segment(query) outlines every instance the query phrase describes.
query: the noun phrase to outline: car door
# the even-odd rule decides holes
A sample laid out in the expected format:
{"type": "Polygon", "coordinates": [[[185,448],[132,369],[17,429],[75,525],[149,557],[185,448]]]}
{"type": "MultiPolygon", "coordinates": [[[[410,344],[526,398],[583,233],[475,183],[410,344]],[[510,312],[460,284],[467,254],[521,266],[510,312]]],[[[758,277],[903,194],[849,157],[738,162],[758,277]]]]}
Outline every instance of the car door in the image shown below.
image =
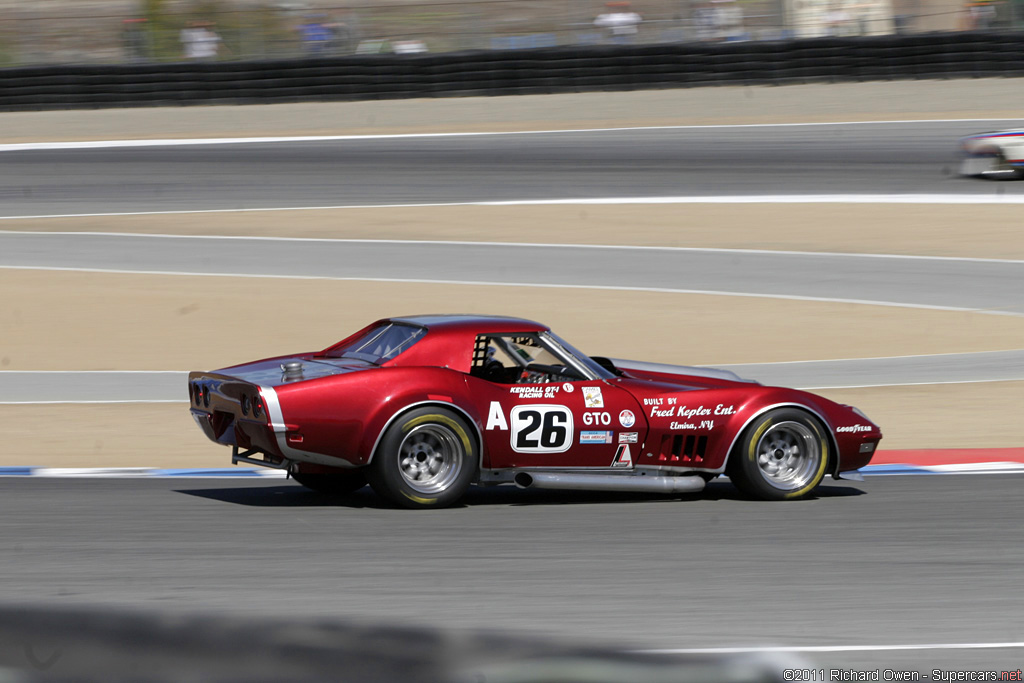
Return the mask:
{"type": "Polygon", "coordinates": [[[512,468],[630,468],[638,445],[642,440],[642,410],[629,392],[605,380],[582,377],[566,362],[543,347],[541,341],[530,335],[494,335],[487,340],[488,352],[467,379],[480,407],[485,445],[485,467],[497,469],[512,468]]]}

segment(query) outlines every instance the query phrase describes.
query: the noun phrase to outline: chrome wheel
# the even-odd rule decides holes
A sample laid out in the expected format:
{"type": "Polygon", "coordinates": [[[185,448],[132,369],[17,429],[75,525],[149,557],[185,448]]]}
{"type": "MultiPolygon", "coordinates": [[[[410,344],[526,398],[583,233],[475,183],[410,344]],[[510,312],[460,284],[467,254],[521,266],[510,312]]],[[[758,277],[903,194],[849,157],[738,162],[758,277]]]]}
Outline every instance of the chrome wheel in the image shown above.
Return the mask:
{"type": "Polygon", "coordinates": [[[755,447],[757,465],[766,483],[780,490],[789,491],[801,489],[814,480],[821,468],[822,453],[820,443],[815,433],[807,425],[793,421],[786,421],[773,424],[762,434],[755,447]]]}
{"type": "Polygon", "coordinates": [[[414,427],[403,439],[399,448],[399,470],[402,478],[408,487],[419,493],[434,494],[445,491],[459,478],[466,455],[461,439],[449,428],[443,424],[429,423],[414,427]]]}

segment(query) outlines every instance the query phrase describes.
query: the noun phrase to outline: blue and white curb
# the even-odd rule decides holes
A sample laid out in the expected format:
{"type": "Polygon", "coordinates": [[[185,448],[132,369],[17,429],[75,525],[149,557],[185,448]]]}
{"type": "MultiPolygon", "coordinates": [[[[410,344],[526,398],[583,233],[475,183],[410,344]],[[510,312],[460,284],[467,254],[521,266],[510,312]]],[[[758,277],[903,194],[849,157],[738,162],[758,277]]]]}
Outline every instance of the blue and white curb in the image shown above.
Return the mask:
{"type": "MultiPolygon", "coordinates": [[[[287,475],[285,471],[267,468],[247,468],[243,467],[170,469],[156,468],[66,468],[25,466],[21,467],[0,467],[0,477],[94,478],[259,478],[284,479],[287,475]]],[[[992,462],[927,466],[898,464],[870,465],[858,471],[865,476],[925,475],[950,474],[1007,474],[1024,473],[1024,463],[1014,462],[992,462]]]]}
{"type": "Polygon", "coordinates": [[[0,467],[0,477],[29,477],[74,478],[84,477],[99,478],[271,478],[282,479],[286,477],[286,471],[267,468],[201,468],[179,469],[144,468],[62,468],[40,467],[0,467]]]}

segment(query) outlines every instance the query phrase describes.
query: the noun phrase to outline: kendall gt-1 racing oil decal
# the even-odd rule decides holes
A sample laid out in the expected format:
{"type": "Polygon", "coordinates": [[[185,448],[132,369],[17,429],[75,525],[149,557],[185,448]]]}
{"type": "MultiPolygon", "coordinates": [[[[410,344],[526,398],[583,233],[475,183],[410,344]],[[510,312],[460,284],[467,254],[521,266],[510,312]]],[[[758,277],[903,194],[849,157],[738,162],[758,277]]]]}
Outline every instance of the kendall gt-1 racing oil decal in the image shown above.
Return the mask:
{"type": "Polygon", "coordinates": [[[539,385],[527,384],[525,385],[515,385],[510,387],[510,393],[521,399],[540,398],[556,398],[560,388],[558,385],[549,384],[539,385]]]}

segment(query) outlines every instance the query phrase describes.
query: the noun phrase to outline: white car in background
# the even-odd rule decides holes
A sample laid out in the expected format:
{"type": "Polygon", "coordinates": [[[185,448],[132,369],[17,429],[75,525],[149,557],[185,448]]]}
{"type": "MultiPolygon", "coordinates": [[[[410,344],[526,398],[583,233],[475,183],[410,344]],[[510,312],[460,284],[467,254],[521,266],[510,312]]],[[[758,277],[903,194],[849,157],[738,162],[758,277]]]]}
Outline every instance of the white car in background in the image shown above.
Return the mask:
{"type": "Polygon", "coordinates": [[[1024,178],[1024,130],[1011,130],[976,134],[962,138],[960,142],[964,157],[960,167],[960,174],[964,176],[1013,179],[1024,178]]]}

